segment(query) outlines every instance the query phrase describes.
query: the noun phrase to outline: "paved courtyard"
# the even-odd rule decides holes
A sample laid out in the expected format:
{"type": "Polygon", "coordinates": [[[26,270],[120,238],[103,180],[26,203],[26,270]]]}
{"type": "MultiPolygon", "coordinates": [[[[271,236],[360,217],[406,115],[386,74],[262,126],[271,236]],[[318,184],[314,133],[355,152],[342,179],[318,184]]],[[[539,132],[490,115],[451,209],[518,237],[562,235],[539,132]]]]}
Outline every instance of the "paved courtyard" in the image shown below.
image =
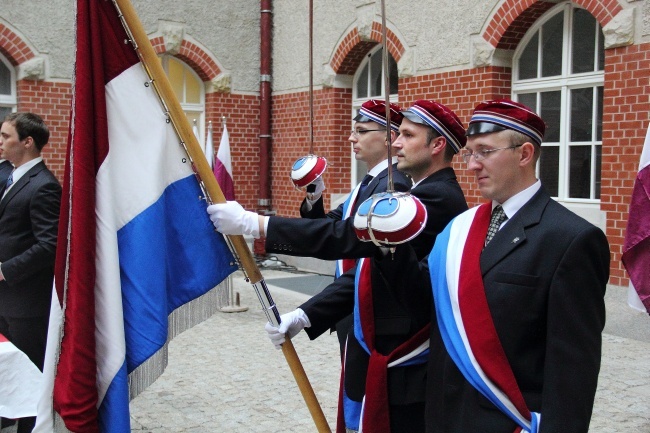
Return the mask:
{"type": "MultiPolygon", "coordinates": [[[[272,347],[263,328],[266,320],[252,288],[239,273],[234,275],[234,291],[240,293],[242,305],[250,307],[245,313],[217,313],[208,320],[176,337],[170,344],[169,364],[163,376],[130,403],[133,432],[165,433],[170,432],[261,432],[268,433],[317,431],[281,352],[272,347]]],[[[650,318],[642,313],[637,313],[625,305],[623,289],[613,287],[608,295],[608,324],[604,338],[604,355],[590,432],[599,433],[622,432],[650,433],[650,375],[646,370],[650,365],[650,318]],[[629,338],[624,335],[632,335],[638,339],[629,338]]],[[[335,425],[339,368],[337,364],[338,346],[336,335],[325,335],[314,341],[310,341],[303,332],[292,340],[332,430],[335,425]]],[[[305,301],[309,295],[288,290],[269,284],[272,295],[282,313],[289,311],[305,301]]],[[[267,282],[290,278],[305,278],[304,274],[261,270],[267,282]]]]}

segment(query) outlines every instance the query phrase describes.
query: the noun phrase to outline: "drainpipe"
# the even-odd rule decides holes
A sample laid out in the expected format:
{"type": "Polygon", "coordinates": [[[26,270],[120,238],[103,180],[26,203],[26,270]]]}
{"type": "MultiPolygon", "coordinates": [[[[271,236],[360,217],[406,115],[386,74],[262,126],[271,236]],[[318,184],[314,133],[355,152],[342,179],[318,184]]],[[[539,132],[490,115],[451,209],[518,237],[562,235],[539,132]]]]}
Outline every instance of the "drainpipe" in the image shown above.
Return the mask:
{"type": "MultiPolygon", "coordinates": [[[[272,0],[261,0],[260,35],[260,118],[259,187],[258,212],[265,215],[274,214],[271,210],[271,170],[272,146],[271,139],[271,116],[272,112],[271,97],[272,35],[272,0]]],[[[264,255],[264,242],[255,242],[254,253],[264,255]]]]}

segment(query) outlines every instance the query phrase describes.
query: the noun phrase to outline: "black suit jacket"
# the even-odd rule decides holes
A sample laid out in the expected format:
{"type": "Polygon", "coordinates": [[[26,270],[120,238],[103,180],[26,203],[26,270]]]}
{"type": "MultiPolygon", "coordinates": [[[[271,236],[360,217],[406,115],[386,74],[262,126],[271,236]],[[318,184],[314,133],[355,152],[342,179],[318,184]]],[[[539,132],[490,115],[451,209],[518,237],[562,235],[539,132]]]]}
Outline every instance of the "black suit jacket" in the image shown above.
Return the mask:
{"type": "Polygon", "coordinates": [[[0,282],[0,316],[15,317],[35,317],[49,314],[53,277],[53,272],[57,235],[61,190],[60,184],[42,161],[33,167],[15,183],[0,202],[0,257],[1,267],[5,280],[0,282]]]}
{"type": "MultiPolygon", "coordinates": [[[[375,346],[380,353],[387,354],[406,341],[431,321],[431,293],[413,288],[398,281],[387,283],[373,266],[372,280],[373,304],[375,319],[375,346]]],[[[437,235],[453,217],[467,209],[467,204],[452,168],[446,168],[431,175],[413,188],[412,194],[419,198],[426,207],[428,214],[427,224],[421,235],[409,242],[423,256],[430,251],[437,235]]],[[[312,327],[304,329],[312,340],[325,332],[331,325],[352,312],[354,305],[354,268],[337,279],[332,284],[300,306],[310,319],[312,327]]],[[[393,406],[425,401],[426,364],[388,369],[389,401],[393,406]]],[[[345,256],[352,257],[372,256],[379,250],[370,242],[362,242],[357,239],[351,225],[342,222],[335,235],[324,234],[321,239],[318,231],[301,246],[306,249],[317,245],[327,250],[340,245],[345,256]]],[[[348,345],[346,363],[346,391],[351,398],[358,400],[364,395],[368,356],[358,343],[352,330],[348,335],[348,345]]]]}
{"type": "MultiPolygon", "coordinates": [[[[601,334],[605,321],[604,293],[609,274],[610,253],[607,240],[603,232],[554,201],[542,188],[495,236],[482,253],[480,263],[488,303],[495,327],[518,384],[530,410],[541,413],[540,433],[587,433],[596,389],[601,357],[601,334]]],[[[516,425],[467,382],[447,353],[433,318],[427,390],[427,433],[462,433],[473,431],[488,433],[511,433],[516,425]]],[[[399,246],[393,262],[385,260],[380,264],[384,277],[390,280],[398,279],[430,292],[431,282],[426,261],[421,262],[422,273],[418,273],[414,252],[399,246]]]]}
{"type": "Polygon", "coordinates": [[[0,163],[0,188],[1,190],[4,186],[8,177],[13,170],[13,166],[10,162],[5,160],[0,163]]]}

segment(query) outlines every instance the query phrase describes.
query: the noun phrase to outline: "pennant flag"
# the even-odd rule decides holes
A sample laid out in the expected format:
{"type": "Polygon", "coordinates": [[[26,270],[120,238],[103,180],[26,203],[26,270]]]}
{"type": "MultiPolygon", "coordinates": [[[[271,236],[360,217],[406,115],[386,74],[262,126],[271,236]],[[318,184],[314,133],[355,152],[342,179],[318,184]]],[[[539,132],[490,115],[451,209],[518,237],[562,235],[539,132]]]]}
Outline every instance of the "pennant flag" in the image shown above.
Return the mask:
{"type": "Polygon", "coordinates": [[[0,363],[2,367],[0,371],[0,416],[11,419],[35,416],[37,410],[38,398],[40,394],[42,378],[42,373],[30,359],[4,336],[0,333],[0,363]]]}
{"type": "Polygon", "coordinates": [[[630,203],[628,220],[622,257],[622,261],[630,277],[631,282],[647,312],[650,313],[650,272],[647,271],[650,267],[650,128],[649,126],[641,156],[639,170],[636,178],[630,203]]]}
{"type": "Polygon", "coordinates": [[[121,433],[130,431],[129,399],[134,396],[133,385],[141,379],[151,358],[162,350],[169,339],[170,315],[192,311],[186,304],[208,292],[236,269],[233,258],[222,237],[214,231],[205,211],[206,203],[199,198],[203,194],[177,136],[164,111],[146,72],[131,44],[113,2],[90,0],[77,0],[76,33],[76,57],[73,100],[55,270],[57,300],[63,307],[63,328],[53,393],[54,408],[71,432],[121,433]]]}
{"type": "Polygon", "coordinates": [[[229,141],[229,136],[225,122],[221,140],[217,154],[215,159],[213,171],[227,201],[228,200],[235,200],[232,165],[229,141]]]}
{"type": "Polygon", "coordinates": [[[215,168],[214,167],[214,156],[213,137],[212,122],[210,122],[209,125],[206,139],[205,148],[205,155],[211,169],[215,168]]]}
{"type": "Polygon", "coordinates": [[[200,134],[198,126],[197,121],[196,119],[193,119],[192,132],[193,132],[203,151],[205,154],[205,148],[201,141],[200,134]]]}

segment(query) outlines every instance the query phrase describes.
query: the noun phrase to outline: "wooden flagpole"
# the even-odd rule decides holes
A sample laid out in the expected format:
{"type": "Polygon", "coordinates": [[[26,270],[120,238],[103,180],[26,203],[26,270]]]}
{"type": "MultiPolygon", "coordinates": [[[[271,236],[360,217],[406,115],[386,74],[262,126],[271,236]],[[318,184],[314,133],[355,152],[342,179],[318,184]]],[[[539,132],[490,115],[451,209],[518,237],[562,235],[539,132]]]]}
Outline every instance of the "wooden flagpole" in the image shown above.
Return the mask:
{"type": "MultiPolygon", "coordinates": [[[[183,145],[193,165],[194,169],[209,202],[214,203],[225,203],[226,200],[220,187],[192,130],[191,126],[176,97],[169,81],[130,0],[113,0],[129,35],[151,80],[150,84],[155,88],[183,145]]],[[[266,284],[243,237],[239,235],[226,236],[233,252],[239,262],[243,271],[255,290],[269,321],[277,327],[280,322],[280,317],[266,284]]],[[[282,351],[290,368],[319,432],[331,432],[321,408],[292,343],[289,338],[282,346],[282,351]]]]}

